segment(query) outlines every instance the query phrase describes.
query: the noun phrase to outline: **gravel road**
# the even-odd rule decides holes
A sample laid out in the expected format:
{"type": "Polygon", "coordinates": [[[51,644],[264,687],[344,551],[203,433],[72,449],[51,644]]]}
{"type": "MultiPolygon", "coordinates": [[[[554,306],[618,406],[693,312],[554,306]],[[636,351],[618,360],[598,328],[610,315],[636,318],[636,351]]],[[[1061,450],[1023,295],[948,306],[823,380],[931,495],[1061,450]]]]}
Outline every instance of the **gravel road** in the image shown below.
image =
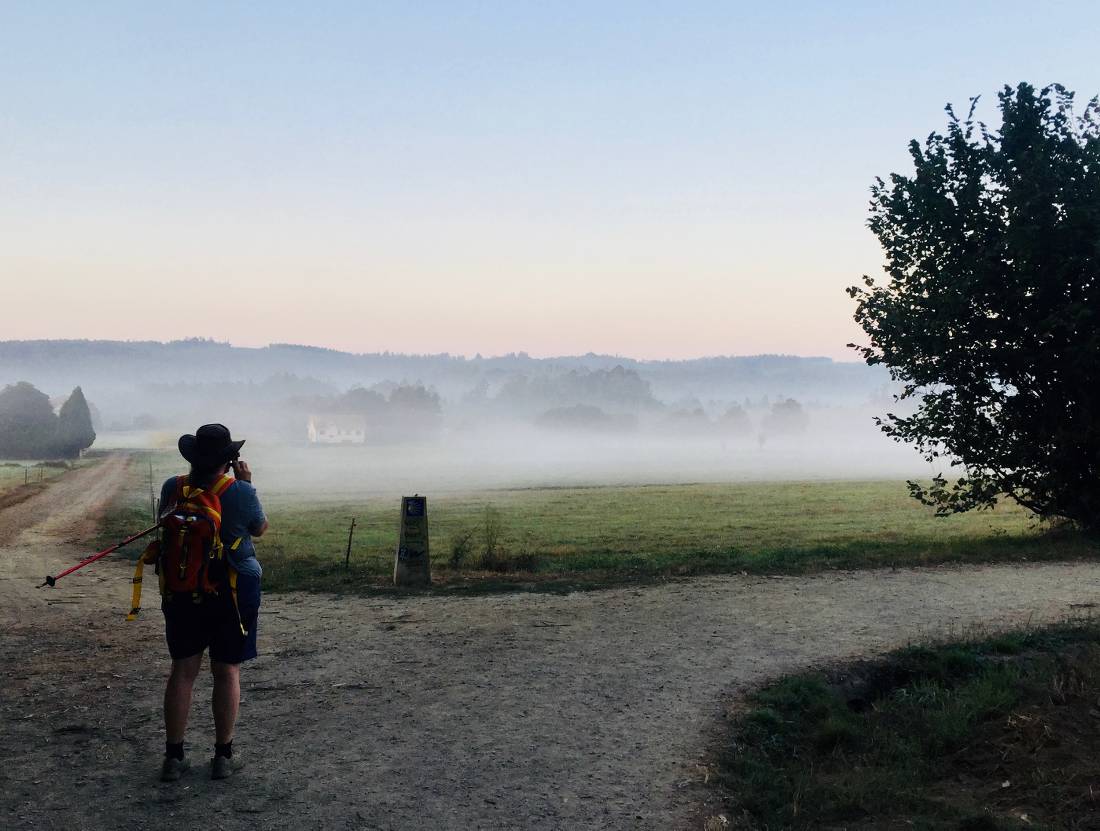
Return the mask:
{"type": "Polygon", "coordinates": [[[76,544],[90,537],[101,509],[127,473],[126,460],[115,458],[65,477],[32,499],[0,512],[0,826],[5,828],[140,829],[187,827],[290,829],[431,828],[661,829],[699,827],[706,759],[737,694],[774,676],[816,664],[879,652],[907,641],[985,627],[1060,619],[1086,609],[1100,597],[1100,564],[1084,563],[830,573],[811,577],[714,577],[566,595],[510,594],[465,598],[416,597],[387,599],[295,594],[266,598],[261,614],[260,657],[242,670],[243,700],[237,741],[248,767],[234,781],[210,782],[204,769],[212,744],[208,677],[198,687],[188,739],[196,766],[179,784],[163,785],[156,778],[162,746],[160,699],[168,663],[155,602],[139,622],[126,624],[129,566],[106,560],[50,589],[34,589],[43,576],[89,552],[76,544]]]}

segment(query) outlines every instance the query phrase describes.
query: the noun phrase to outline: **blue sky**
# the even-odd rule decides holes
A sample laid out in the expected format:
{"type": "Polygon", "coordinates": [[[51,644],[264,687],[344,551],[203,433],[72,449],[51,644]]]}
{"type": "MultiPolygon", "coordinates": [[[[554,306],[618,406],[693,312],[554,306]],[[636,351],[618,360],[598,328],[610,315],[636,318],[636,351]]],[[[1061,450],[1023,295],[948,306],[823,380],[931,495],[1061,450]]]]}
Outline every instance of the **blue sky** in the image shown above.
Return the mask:
{"type": "Polygon", "coordinates": [[[871,178],[907,168],[906,141],[943,126],[943,104],[982,93],[987,116],[1003,83],[1060,81],[1084,97],[1100,92],[1100,4],[666,3],[451,3],[0,4],[0,275],[13,316],[4,337],[216,337],[247,345],[292,340],[349,349],[554,354],[599,351],[649,357],[786,352],[852,358],[843,345],[858,336],[843,288],[880,265],[876,244],[864,225],[871,178]],[[148,312],[150,298],[181,285],[195,302],[184,315],[148,312]]]}

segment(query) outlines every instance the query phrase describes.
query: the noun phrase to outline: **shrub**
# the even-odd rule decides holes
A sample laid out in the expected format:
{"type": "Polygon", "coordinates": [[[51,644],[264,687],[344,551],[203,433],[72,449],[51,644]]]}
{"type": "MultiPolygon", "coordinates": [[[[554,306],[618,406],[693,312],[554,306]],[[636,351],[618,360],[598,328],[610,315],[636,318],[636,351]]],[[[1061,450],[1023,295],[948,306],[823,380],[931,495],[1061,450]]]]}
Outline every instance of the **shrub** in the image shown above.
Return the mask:
{"type": "Polygon", "coordinates": [[[0,457],[19,458],[32,458],[52,455],[55,448],[58,420],[46,395],[27,382],[20,382],[0,390],[0,457]]]}
{"type": "Polygon", "coordinates": [[[449,564],[452,569],[459,569],[468,558],[473,548],[474,543],[475,531],[469,528],[462,528],[455,532],[451,541],[451,552],[449,560],[449,564]]]}
{"type": "Polygon", "coordinates": [[[498,555],[503,530],[500,513],[495,507],[488,505],[484,509],[482,530],[484,547],[482,558],[484,563],[491,563],[498,555]]]}

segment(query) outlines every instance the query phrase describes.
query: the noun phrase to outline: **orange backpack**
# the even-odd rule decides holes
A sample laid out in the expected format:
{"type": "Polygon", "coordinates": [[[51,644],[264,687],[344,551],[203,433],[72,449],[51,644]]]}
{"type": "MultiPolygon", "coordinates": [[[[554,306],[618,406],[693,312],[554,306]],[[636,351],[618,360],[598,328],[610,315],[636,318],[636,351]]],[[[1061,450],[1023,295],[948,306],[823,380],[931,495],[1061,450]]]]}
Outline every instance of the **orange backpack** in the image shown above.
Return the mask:
{"type": "Polygon", "coordinates": [[[205,596],[216,595],[228,582],[223,545],[220,537],[221,517],[220,497],[234,480],[228,476],[222,476],[207,490],[190,485],[187,476],[179,476],[176,485],[175,504],[162,514],[161,524],[162,528],[158,561],[162,595],[170,601],[178,595],[189,594],[194,602],[202,602],[205,596]]]}
{"type": "MultiPolygon", "coordinates": [[[[144,565],[154,565],[159,576],[161,595],[166,602],[178,602],[186,597],[198,605],[228,589],[235,608],[237,603],[236,571],[227,562],[220,532],[222,518],[220,497],[235,480],[224,474],[208,489],[191,486],[187,476],[177,477],[174,503],[161,512],[161,536],[149,544],[137,562],[134,575],[131,608],[126,620],[134,620],[140,611],[140,600],[144,565]]],[[[242,540],[238,539],[231,547],[235,549],[242,540]]],[[[242,633],[246,631],[242,623],[242,633]]]]}

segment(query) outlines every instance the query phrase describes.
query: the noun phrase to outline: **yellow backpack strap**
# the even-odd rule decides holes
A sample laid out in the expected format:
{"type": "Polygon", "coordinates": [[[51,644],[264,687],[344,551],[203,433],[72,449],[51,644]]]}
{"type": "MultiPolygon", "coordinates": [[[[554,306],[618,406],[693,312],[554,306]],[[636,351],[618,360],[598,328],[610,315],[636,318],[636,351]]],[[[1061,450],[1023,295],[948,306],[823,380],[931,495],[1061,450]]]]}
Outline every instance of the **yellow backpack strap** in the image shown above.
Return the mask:
{"type": "Polygon", "coordinates": [[[137,559],[132,585],[131,609],[126,618],[127,622],[135,620],[140,611],[140,603],[142,588],[144,561],[144,557],[137,559]]]}
{"type": "MultiPolygon", "coordinates": [[[[242,635],[247,637],[248,633],[243,624],[239,610],[237,582],[238,582],[238,573],[236,569],[229,567],[229,582],[232,600],[238,619],[238,623],[242,635]]],[[[239,538],[236,543],[239,543],[239,538]]]]}
{"type": "Polygon", "coordinates": [[[197,500],[204,492],[201,487],[196,487],[186,483],[181,486],[180,493],[180,499],[190,501],[197,500]]]}
{"type": "Polygon", "coordinates": [[[234,478],[224,474],[214,485],[211,489],[211,492],[215,495],[220,497],[223,492],[235,481],[234,478]]]}
{"type": "Polygon", "coordinates": [[[127,622],[135,620],[140,611],[140,602],[142,590],[143,570],[146,563],[152,564],[156,562],[160,552],[160,544],[158,540],[154,540],[146,548],[138,559],[136,563],[132,586],[131,609],[126,618],[127,622]]]}

